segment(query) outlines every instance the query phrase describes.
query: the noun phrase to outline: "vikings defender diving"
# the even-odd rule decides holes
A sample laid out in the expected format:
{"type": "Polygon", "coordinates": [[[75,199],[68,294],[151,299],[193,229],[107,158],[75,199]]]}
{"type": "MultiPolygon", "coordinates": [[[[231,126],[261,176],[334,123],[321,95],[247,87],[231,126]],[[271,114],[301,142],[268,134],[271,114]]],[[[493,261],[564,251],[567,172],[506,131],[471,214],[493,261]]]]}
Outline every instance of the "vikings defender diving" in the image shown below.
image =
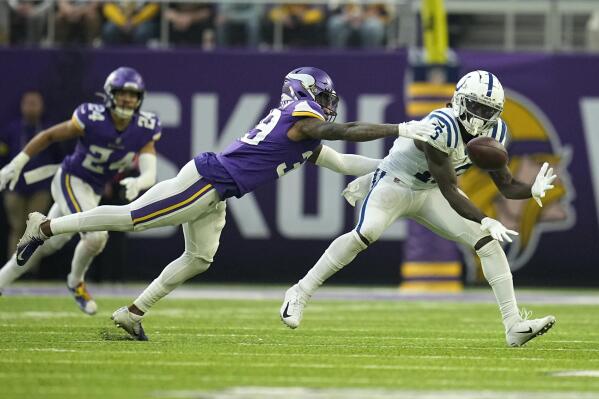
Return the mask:
{"type": "MultiPolygon", "coordinates": [[[[478,135],[490,136],[504,145],[508,136],[506,124],[499,118],[504,106],[504,91],[499,81],[491,72],[475,71],[466,75],[458,82],[450,107],[435,110],[423,120],[436,123],[436,133],[425,143],[398,137],[390,151],[373,174],[358,179],[350,184],[344,193],[350,203],[365,197],[358,224],[354,230],[337,238],[305,277],[287,291],[280,312],[281,320],[292,329],[298,327],[301,321],[304,307],[311,296],[324,281],[348,264],[362,251],[378,239],[387,227],[400,217],[408,217],[446,238],[474,248],[480,258],[484,274],[492,288],[502,315],[508,346],[519,346],[550,329],[556,321],[553,316],[532,320],[523,319],[519,313],[514,293],[511,272],[500,242],[504,240],[511,242],[510,236],[519,234],[507,229],[498,221],[487,216],[470,201],[458,187],[456,176],[462,173],[472,164],[466,152],[466,143],[478,135]],[[361,195],[360,185],[367,188],[361,195]]],[[[556,177],[544,164],[532,185],[514,180],[507,166],[489,173],[501,193],[508,199],[524,199],[533,197],[542,206],[541,199],[556,177]]]]}
{"type": "Polygon", "coordinates": [[[181,256],[166,267],[163,271],[130,306],[121,308],[114,312],[112,317],[115,323],[138,340],[147,340],[141,324],[142,316],[159,300],[188,279],[208,269],[218,248],[220,235],[225,223],[225,199],[232,197],[240,197],[258,187],[271,182],[300,166],[307,160],[340,173],[359,176],[372,172],[380,161],[355,155],[340,154],[321,143],[321,139],[336,140],[364,141],[391,136],[401,136],[424,141],[435,132],[432,122],[411,122],[398,124],[334,123],[338,99],[331,78],[322,70],[310,66],[293,70],[285,76],[280,106],[271,110],[256,126],[220,153],[202,153],[186,164],[175,178],[157,184],[128,206],[102,206],[89,211],[49,220],[39,213],[30,214],[27,229],[18,247],[18,253],[26,256],[51,236],[80,232],[109,230],[128,231],[139,231],[162,226],[183,224],[185,250],[181,256]]]}
{"type": "MultiPolygon", "coordinates": [[[[137,197],[140,191],[154,185],[156,177],[156,158],[154,144],[161,136],[161,126],[158,117],[151,113],[140,111],[145,89],[144,82],[140,74],[131,68],[121,67],[112,72],[106,79],[104,87],[105,104],[85,103],[77,108],[70,120],[56,125],[36,135],[12,161],[0,171],[0,190],[14,187],[25,164],[52,143],[77,138],[78,142],[74,152],[65,158],[52,180],[51,191],[55,202],[49,212],[51,218],[82,212],[98,206],[105,183],[111,180],[120,170],[133,165],[134,159],[139,153],[140,177],[123,179],[120,183],[126,187],[126,198],[130,201],[137,197]]],[[[81,310],[90,315],[96,314],[97,307],[85,285],[84,276],[93,259],[103,250],[108,238],[107,231],[95,231],[82,234],[72,260],[71,271],[67,278],[67,286],[81,310]]],[[[72,238],[73,232],[51,239],[31,257],[18,251],[0,271],[0,291],[47,256],[62,248],[72,238]]]]}

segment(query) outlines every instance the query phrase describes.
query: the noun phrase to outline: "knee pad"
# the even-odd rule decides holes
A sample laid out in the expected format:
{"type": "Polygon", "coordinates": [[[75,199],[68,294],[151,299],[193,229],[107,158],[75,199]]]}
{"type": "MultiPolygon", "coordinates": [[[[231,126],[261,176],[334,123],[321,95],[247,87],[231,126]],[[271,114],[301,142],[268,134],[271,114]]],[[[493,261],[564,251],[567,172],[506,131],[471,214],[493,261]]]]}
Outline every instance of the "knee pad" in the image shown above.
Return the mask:
{"type": "Polygon", "coordinates": [[[327,256],[329,260],[335,267],[338,270],[348,264],[362,251],[368,247],[363,241],[357,232],[355,230],[339,237],[335,240],[333,242],[325,252],[324,256],[327,256]]]}
{"type": "Polygon", "coordinates": [[[180,257],[167,266],[158,278],[162,285],[169,290],[171,290],[193,277],[204,272],[209,268],[210,264],[200,257],[194,255],[187,251],[185,251],[180,257]]]}
{"type": "Polygon", "coordinates": [[[183,255],[187,263],[192,270],[198,274],[205,272],[210,267],[211,263],[203,257],[194,255],[186,251],[183,255]]]}
{"type": "Polygon", "coordinates": [[[363,224],[359,230],[355,230],[357,236],[361,242],[367,246],[373,243],[378,240],[382,234],[384,230],[381,226],[363,224]]]}
{"type": "MultiPolygon", "coordinates": [[[[480,248],[476,252],[480,258],[491,256],[495,254],[504,254],[503,249],[497,240],[493,239],[486,243],[480,248]]],[[[485,237],[480,240],[484,240],[487,238],[485,237]]]]}
{"type": "Polygon", "coordinates": [[[82,245],[84,245],[86,249],[92,253],[92,254],[97,255],[102,252],[107,242],[108,238],[108,233],[104,231],[100,232],[92,232],[83,234],[81,238],[82,245]]]}

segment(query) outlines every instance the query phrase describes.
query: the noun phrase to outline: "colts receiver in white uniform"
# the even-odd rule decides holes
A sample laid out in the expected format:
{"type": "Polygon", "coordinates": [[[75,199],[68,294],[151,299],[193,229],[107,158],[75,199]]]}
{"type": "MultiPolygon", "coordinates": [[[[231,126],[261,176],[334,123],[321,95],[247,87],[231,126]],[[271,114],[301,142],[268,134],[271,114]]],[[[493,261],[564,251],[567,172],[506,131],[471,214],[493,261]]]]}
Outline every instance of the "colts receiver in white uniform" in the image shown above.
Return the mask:
{"type": "MultiPolygon", "coordinates": [[[[480,224],[464,218],[455,211],[440,191],[429,170],[425,153],[417,148],[413,140],[398,138],[389,153],[382,161],[377,172],[373,175],[371,189],[364,202],[356,231],[370,243],[375,242],[391,223],[400,217],[409,217],[424,225],[444,237],[472,247],[489,232],[480,229],[480,224]]],[[[447,154],[457,175],[464,173],[472,164],[466,152],[466,147],[459,130],[459,125],[452,108],[442,108],[432,112],[424,119],[435,121],[437,135],[429,137],[428,144],[447,154]]],[[[479,133],[493,138],[505,145],[508,137],[507,126],[501,119],[497,119],[496,124],[479,133]]]]}
{"type": "MultiPolygon", "coordinates": [[[[508,135],[507,126],[499,117],[504,105],[504,93],[498,79],[487,71],[475,71],[466,75],[459,81],[450,107],[435,110],[424,119],[436,123],[436,134],[430,137],[426,144],[416,145],[413,140],[399,138],[372,176],[370,190],[364,200],[356,228],[334,240],[311,270],[295,285],[287,290],[281,310],[281,318],[288,327],[295,328],[300,324],[304,308],[310,297],[323,282],[350,262],[373,242],[399,217],[406,217],[414,220],[443,237],[461,243],[475,250],[481,261],[483,272],[494,292],[502,317],[508,345],[519,346],[550,329],[556,320],[553,316],[532,320],[520,317],[514,293],[509,265],[499,240],[511,241],[508,235],[517,233],[506,228],[500,222],[488,217],[461,196],[452,171],[444,168],[454,169],[457,176],[473,164],[467,154],[463,137],[490,136],[505,146],[508,135]],[[444,189],[443,194],[428,168],[432,168],[444,189]]],[[[496,172],[499,184],[518,193],[511,198],[542,197],[555,177],[543,167],[532,186],[514,180],[507,168],[496,172]]],[[[350,184],[344,193],[350,203],[364,195],[360,187],[367,184],[363,177],[350,184]]]]}
{"type": "MultiPolygon", "coordinates": [[[[414,190],[433,189],[436,185],[430,174],[425,154],[416,147],[413,140],[398,137],[389,153],[380,164],[380,169],[396,177],[414,190]]],[[[451,108],[441,108],[430,113],[424,120],[432,120],[436,125],[436,135],[428,139],[428,144],[449,155],[457,176],[463,174],[472,164],[466,152],[466,146],[460,134],[458,122],[451,108]]],[[[495,125],[480,133],[479,136],[486,136],[491,137],[505,146],[508,138],[506,123],[499,119],[495,125]]]]}

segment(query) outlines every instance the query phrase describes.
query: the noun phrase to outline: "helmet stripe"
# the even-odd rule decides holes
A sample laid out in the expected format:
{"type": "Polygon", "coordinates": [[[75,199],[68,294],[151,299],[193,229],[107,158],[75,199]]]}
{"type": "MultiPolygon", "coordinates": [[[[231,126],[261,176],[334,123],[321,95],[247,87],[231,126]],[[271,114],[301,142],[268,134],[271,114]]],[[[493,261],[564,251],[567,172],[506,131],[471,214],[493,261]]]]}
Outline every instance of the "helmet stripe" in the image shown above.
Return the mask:
{"type": "Polygon", "coordinates": [[[505,122],[501,121],[502,125],[502,128],[500,136],[499,141],[501,144],[504,144],[506,136],[506,132],[507,130],[505,122]]]}
{"type": "Polygon", "coordinates": [[[493,139],[497,139],[497,134],[499,122],[496,124],[495,125],[492,130],[491,136],[493,139]]]}
{"type": "Polygon", "coordinates": [[[492,74],[487,72],[488,74],[488,79],[489,77],[487,91],[486,96],[490,97],[492,93],[493,83],[493,76],[492,74]]]}

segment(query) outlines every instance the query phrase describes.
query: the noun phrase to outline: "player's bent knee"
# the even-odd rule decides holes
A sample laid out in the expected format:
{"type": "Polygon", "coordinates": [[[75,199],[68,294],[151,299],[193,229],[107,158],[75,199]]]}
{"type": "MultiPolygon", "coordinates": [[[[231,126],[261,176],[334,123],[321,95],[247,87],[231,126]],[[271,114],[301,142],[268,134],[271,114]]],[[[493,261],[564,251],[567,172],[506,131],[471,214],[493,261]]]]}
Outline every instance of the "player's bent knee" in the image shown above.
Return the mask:
{"type": "Polygon", "coordinates": [[[377,227],[373,226],[372,227],[368,226],[361,226],[361,228],[355,230],[358,236],[363,243],[368,246],[378,240],[382,234],[383,230],[377,227]]]}
{"type": "Polygon", "coordinates": [[[102,252],[107,242],[108,238],[108,233],[104,231],[100,232],[95,232],[85,233],[81,239],[82,242],[90,252],[96,255],[102,252]]]}
{"type": "Polygon", "coordinates": [[[490,236],[486,236],[482,238],[475,244],[474,249],[477,251],[484,247],[486,245],[495,240],[490,236]]]}
{"type": "Polygon", "coordinates": [[[194,275],[200,274],[208,270],[211,264],[212,259],[208,260],[203,256],[199,256],[186,251],[182,256],[185,260],[186,263],[194,275]]]}
{"type": "Polygon", "coordinates": [[[353,233],[354,239],[355,237],[358,247],[362,247],[359,249],[367,249],[370,244],[370,240],[362,235],[358,230],[354,230],[353,233]]]}
{"type": "MultiPolygon", "coordinates": [[[[481,258],[486,257],[491,257],[497,255],[505,256],[503,249],[498,241],[494,239],[492,239],[483,243],[476,251],[477,255],[481,258]]],[[[480,242],[486,239],[486,237],[478,241],[480,242]]],[[[477,245],[478,247],[478,242],[477,245]]]]}

